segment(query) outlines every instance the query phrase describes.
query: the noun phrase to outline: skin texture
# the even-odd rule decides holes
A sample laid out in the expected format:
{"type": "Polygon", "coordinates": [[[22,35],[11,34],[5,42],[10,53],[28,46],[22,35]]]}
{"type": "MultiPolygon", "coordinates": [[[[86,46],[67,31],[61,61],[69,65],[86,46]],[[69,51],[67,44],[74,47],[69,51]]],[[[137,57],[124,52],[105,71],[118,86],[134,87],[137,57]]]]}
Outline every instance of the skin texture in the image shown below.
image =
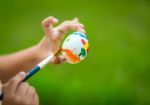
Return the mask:
{"type": "MultiPolygon", "coordinates": [[[[44,36],[38,44],[31,47],[15,53],[6,55],[0,56],[0,80],[2,80],[2,83],[5,83],[11,78],[18,73],[18,72],[23,71],[27,72],[29,70],[42,60],[48,56],[53,52],[55,52],[60,48],[60,44],[65,34],[70,31],[79,31],[85,33],[84,26],[84,25],[80,23],[78,19],[76,18],[72,20],[68,20],[63,22],[55,27],[54,28],[54,24],[58,23],[58,19],[55,18],[51,16],[49,17],[48,17],[42,21],[42,26],[45,34],[44,36]]],[[[61,56],[56,56],[50,63],[58,64],[66,60],[65,59],[65,58],[61,56]]]]}
{"type": "Polygon", "coordinates": [[[4,97],[2,103],[2,105],[39,105],[39,99],[37,94],[34,88],[27,83],[26,82],[20,83],[23,79],[25,76],[25,72],[21,72],[19,73],[11,79],[4,85],[3,86],[4,97]]]}

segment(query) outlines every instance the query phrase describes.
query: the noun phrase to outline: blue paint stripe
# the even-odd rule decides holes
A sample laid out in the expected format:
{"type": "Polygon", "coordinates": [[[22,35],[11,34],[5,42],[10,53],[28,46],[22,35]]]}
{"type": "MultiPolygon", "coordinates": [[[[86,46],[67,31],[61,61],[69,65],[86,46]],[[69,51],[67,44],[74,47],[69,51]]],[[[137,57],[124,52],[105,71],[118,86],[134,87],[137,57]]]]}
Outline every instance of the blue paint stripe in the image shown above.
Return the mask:
{"type": "Polygon", "coordinates": [[[78,35],[88,40],[87,36],[84,34],[80,32],[75,32],[72,34],[77,35],[78,35]]]}
{"type": "Polygon", "coordinates": [[[36,66],[30,70],[26,75],[22,82],[27,80],[28,79],[38,71],[41,69],[39,66],[36,66]]]}

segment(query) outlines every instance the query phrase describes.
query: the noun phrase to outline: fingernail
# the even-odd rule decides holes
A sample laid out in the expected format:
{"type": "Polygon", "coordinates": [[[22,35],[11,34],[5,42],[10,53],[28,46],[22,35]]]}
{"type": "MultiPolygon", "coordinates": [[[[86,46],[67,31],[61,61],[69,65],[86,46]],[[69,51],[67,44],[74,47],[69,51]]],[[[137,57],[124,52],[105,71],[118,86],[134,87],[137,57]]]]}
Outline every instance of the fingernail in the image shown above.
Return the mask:
{"type": "Polygon", "coordinates": [[[22,71],[23,72],[21,72],[17,75],[20,77],[24,77],[26,73],[22,71]]]}

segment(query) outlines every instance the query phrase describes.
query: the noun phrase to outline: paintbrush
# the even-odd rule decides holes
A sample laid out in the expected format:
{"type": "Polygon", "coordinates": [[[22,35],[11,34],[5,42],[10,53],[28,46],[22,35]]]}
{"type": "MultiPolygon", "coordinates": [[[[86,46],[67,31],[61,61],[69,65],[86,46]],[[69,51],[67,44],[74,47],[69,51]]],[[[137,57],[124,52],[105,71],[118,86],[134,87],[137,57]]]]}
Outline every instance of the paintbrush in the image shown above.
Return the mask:
{"type": "MultiPolygon", "coordinates": [[[[27,71],[25,78],[20,82],[23,82],[29,79],[30,78],[36,73],[44,67],[45,67],[45,64],[46,66],[49,62],[50,61],[52,60],[54,56],[58,55],[61,50],[60,48],[59,50],[54,53],[53,53],[46,58],[35,66],[30,70],[29,71],[28,73],[27,71]]],[[[3,91],[0,95],[0,100],[2,100],[4,96],[4,95],[3,91]]]]}

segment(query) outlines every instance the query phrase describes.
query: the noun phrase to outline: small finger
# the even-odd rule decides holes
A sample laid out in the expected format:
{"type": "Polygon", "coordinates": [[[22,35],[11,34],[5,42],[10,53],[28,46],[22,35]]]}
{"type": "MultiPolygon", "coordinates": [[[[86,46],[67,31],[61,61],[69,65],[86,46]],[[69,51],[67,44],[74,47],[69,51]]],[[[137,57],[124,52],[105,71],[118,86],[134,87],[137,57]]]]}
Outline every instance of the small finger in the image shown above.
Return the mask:
{"type": "Polygon", "coordinates": [[[85,34],[86,32],[83,28],[79,28],[76,30],[85,34]]]}
{"type": "Polygon", "coordinates": [[[81,24],[79,24],[81,28],[82,28],[86,27],[84,25],[80,23],[81,24]]]}

